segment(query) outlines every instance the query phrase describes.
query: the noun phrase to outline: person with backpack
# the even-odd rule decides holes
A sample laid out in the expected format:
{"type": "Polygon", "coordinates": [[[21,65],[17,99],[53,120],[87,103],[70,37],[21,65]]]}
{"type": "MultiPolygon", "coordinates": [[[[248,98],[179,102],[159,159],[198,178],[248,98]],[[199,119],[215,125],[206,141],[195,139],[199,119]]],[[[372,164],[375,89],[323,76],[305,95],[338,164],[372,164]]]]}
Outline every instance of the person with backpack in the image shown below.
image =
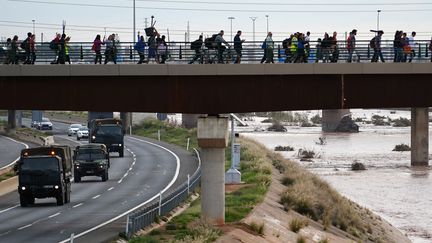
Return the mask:
{"type": "Polygon", "coordinates": [[[54,53],[54,60],[50,63],[53,64],[58,64],[59,47],[59,45],[58,47],[60,41],[61,35],[58,33],[57,32],[55,38],[51,41],[49,46],[50,48],[54,53]]]}
{"type": "Polygon", "coordinates": [[[195,54],[193,58],[188,64],[192,64],[199,59],[201,64],[203,63],[202,58],[202,54],[203,36],[201,35],[200,34],[199,38],[191,43],[191,49],[195,51],[195,54]]]}
{"type": "Polygon", "coordinates": [[[223,35],[224,35],[224,31],[222,29],[217,36],[216,35],[215,42],[217,47],[218,53],[218,63],[224,63],[223,56],[224,51],[225,53],[226,47],[222,44],[224,44],[229,47],[230,47],[229,43],[228,42],[224,40],[223,35]]]}
{"type": "Polygon", "coordinates": [[[243,41],[240,37],[242,33],[239,29],[235,37],[234,38],[234,49],[237,55],[236,54],[236,58],[235,62],[236,64],[240,64],[242,55],[242,44],[245,40],[243,38],[243,41]]]}
{"type": "Polygon", "coordinates": [[[106,64],[110,61],[113,61],[115,65],[116,63],[117,65],[116,58],[117,60],[116,55],[117,49],[116,47],[115,34],[111,34],[108,38],[107,43],[106,41],[105,59],[104,64],[106,64]]]}
{"type": "Polygon", "coordinates": [[[67,63],[71,64],[70,56],[69,54],[70,48],[70,44],[69,44],[71,37],[69,37],[69,36],[65,38],[65,62],[69,62],[67,63]]]}
{"type": "Polygon", "coordinates": [[[27,33],[27,37],[22,43],[21,41],[20,48],[23,49],[25,52],[25,58],[26,58],[23,64],[31,64],[31,60],[30,43],[30,39],[32,35],[32,33],[30,32],[27,33]]]}
{"type": "Polygon", "coordinates": [[[307,62],[307,59],[305,53],[305,45],[306,43],[304,38],[305,38],[303,33],[299,33],[298,36],[297,41],[297,45],[296,58],[294,61],[294,63],[303,63],[307,62]]]}
{"type": "Polygon", "coordinates": [[[105,45],[105,36],[103,41],[101,41],[101,36],[98,34],[93,42],[92,49],[95,53],[95,57],[94,64],[97,64],[99,62],[100,65],[102,61],[101,46],[104,45],[105,45]]]}
{"type": "Polygon", "coordinates": [[[304,38],[305,44],[305,53],[306,51],[305,55],[307,59],[308,58],[310,54],[310,33],[308,30],[304,38]]]}
{"type": "Polygon", "coordinates": [[[380,58],[382,62],[385,62],[382,52],[381,45],[381,41],[382,35],[385,33],[382,30],[378,31],[376,36],[370,40],[370,46],[374,51],[374,53],[371,62],[378,62],[378,58],[380,58]]]}
{"type": "Polygon", "coordinates": [[[295,62],[296,59],[297,61],[298,56],[297,52],[298,42],[299,32],[298,32],[294,34],[291,39],[290,52],[292,57],[290,62],[295,62]]]}
{"type": "Polygon", "coordinates": [[[322,39],[320,38],[318,38],[316,48],[316,56],[315,63],[317,63],[320,61],[318,60],[323,60],[322,42],[322,39]]]}
{"type": "Polygon", "coordinates": [[[412,62],[413,58],[416,56],[415,49],[417,47],[416,44],[415,39],[414,39],[416,35],[416,33],[414,30],[409,38],[408,36],[408,44],[411,50],[410,54],[409,52],[410,57],[409,62],[412,62]]]}
{"type": "Polygon", "coordinates": [[[357,55],[357,62],[360,62],[360,55],[356,49],[356,37],[357,31],[358,30],[354,29],[350,32],[348,39],[347,37],[347,42],[348,58],[347,62],[350,63],[352,62],[352,57],[354,53],[357,55]]]}
{"type": "Polygon", "coordinates": [[[10,63],[13,64],[18,64],[18,37],[19,36],[15,35],[12,40],[11,42],[9,55],[10,57],[10,63]]]}
{"type": "Polygon", "coordinates": [[[331,49],[330,51],[331,41],[329,35],[326,31],[325,33],[321,43],[321,47],[323,58],[323,63],[330,62],[330,55],[331,49]]]}
{"type": "Polygon", "coordinates": [[[272,38],[272,32],[268,32],[265,42],[266,44],[265,52],[266,50],[266,63],[274,63],[273,56],[274,58],[274,52],[273,54],[274,48],[274,42],[272,38]]]}
{"type": "Polygon", "coordinates": [[[148,48],[148,63],[149,63],[151,58],[154,58],[156,63],[159,63],[157,57],[157,43],[156,38],[158,38],[160,36],[156,29],[154,27],[152,31],[152,32],[147,42],[148,48]]]}
{"type": "Polygon", "coordinates": [[[159,64],[165,64],[168,57],[167,44],[165,40],[166,39],[165,35],[162,35],[162,37],[157,39],[157,57],[159,64]]]}
{"type": "Polygon", "coordinates": [[[144,61],[145,55],[144,57],[145,47],[145,41],[144,36],[139,36],[139,33],[138,36],[138,41],[134,46],[134,51],[135,49],[138,53],[140,58],[137,64],[142,64],[144,61]]]}
{"type": "Polygon", "coordinates": [[[402,62],[403,58],[403,48],[404,42],[402,39],[403,31],[396,31],[393,43],[394,47],[394,62],[402,62]]]}
{"type": "Polygon", "coordinates": [[[29,40],[29,45],[31,60],[29,64],[30,64],[34,65],[36,58],[36,51],[35,34],[32,34],[30,39],[29,40]]]}
{"type": "Polygon", "coordinates": [[[290,48],[289,48],[291,44],[291,42],[293,35],[291,34],[289,38],[284,39],[282,42],[282,46],[284,50],[285,54],[285,59],[284,63],[288,63],[291,62],[291,57],[292,59],[290,48]]]}

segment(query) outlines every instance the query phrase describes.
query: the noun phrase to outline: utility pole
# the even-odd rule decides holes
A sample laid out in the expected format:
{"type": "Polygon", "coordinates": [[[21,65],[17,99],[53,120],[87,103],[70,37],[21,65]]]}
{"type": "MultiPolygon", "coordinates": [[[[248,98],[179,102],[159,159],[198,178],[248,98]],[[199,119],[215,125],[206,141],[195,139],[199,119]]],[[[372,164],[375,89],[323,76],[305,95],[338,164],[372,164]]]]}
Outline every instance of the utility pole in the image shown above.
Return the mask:
{"type": "Polygon", "coordinates": [[[267,27],[267,35],[269,31],[269,15],[265,15],[266,19],[267,27]]]}
{"type": "MultiPolygon", "coordinates": [[[[146,28],[148,28],[148,18],[144,18],[145,29],[146,28]]],[[[145,39],[147,42],[147,36],[145,33],[144,37],[145,35],[145,39]]]]}
{"type": "Polygon", "coordinates": [[[228,17],[228,18],[230,21],[230,28],[231,38],[231,42],[233,39],[233,34],[232,27],[232,23],[235,18],[236,17],[228,17]]]}
{"type": "Polygon", "coordinates": [[[136,13],[135,0],[133,0],[133,43],[136,43],[136,16],[135,18],[136,13]]]}
{"type": "Polygon", "coordinates": [[[190,42],[190,29],[189,20],[187,23],[187,42],[190,42]]]}
{"type": "Polygon", "coordinates": [[[65,34],[66,22],[67,21],[63,20],[62,25],[63,34],[65,34]]]}
{"type": "Polygon", "coordinates": [[[379,31],[379,18],[381,10],[377,10],[377,31],[379,31]]]}
{"type": "Polygon", "coordinates": [[[32,20],[33,24],[33,33],[35,36],[35,20],[32,20]]]}
{"type": "Polygon", "coordinates": [[[253,22],[253,41],[255,45],[255,20],[259,17],[250,17],[250,18],[253,22]]]}

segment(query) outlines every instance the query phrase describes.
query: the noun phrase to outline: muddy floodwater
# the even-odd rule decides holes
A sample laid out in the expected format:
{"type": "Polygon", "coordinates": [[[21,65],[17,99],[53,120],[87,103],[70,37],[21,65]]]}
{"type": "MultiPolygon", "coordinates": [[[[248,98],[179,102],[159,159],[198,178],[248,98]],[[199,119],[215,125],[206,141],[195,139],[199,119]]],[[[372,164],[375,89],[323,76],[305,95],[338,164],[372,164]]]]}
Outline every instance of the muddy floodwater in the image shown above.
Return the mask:
{"type": "MultiPolygon", "coordinates": [[[[278,145],[295,147],[295,152],[280,152],[287,158],[295,160],[305,167],[330,183],[334,188],[347,197],[361,205],[366,207],[389,222],[400,230],[416,243],[432,242],[432,176],[429,168],[410,168],[410,152],[393,152],[395,145],[403,143],[410,145],[410,127],[398,128],[387,126],[376,126],[368,124],[360,124],[360,133],[351,134],[321,133],[321,127],[304,128],[287,126],[288,131],[284,133],[254,132],[246,132],[242,134],[254,139],[273,150],[278,145]],[[317,155],[312,162],[301,162],[297,155],[299,149],[313,150],[317,155]],[[366,165],[367,171],[350,171],[351,164],[356,161],[366,165]],[[318,138],[324,138],[325,144],[320,146],[318,138]]],[[[369,117],[376,111],[381,115],[386,115],[385,111],[355,110],[352,116],[359,117],[364,116],[369,117]]],[[[408,112],[399,112],[392,112],[392,116],[410,117],[408,112]]],[[[428,143],[432,144],[432,140],[430,138],[428,143]]],[[[255,127],[260,125],[255,122],[255,127]]]]}

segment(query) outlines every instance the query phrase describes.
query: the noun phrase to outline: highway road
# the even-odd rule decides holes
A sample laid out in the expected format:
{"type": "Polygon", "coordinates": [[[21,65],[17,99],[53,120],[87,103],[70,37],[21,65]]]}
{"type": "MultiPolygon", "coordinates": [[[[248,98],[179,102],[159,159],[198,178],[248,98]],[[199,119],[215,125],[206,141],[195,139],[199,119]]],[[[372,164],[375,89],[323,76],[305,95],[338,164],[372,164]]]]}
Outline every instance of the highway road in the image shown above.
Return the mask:
{"type": "Polygon", "coordinates": [[[10,138],[9,137],[1,136],[0,134],[0,170],[4,169],[10,166],[19,159],[20,151],[28,146],[27,144],[10,138]]]}
{"type": "MultiPolygon", "coordinates": [[[[80,237],[73,242],[100,242],[109,240],[117,236],[119,232],[124,231],[126,212],[140,205],[161,192],[174,188],[187,180],[187,174],[193,175],[198,166],[198,162],[192,154],[178,147],[160,142],[131,136],[126,136],[125,141],[126,150],[124,158],[119,158],[116,153],[112,153],[111,166],[109,173],[109,180],[102,183],[99,177],[84,177],[82,183],[72,183],[71,203],[57,207],[54,198],[44,199],[37,199],[35,206],[22,209],[19,205],[19,194],[15,191],[0,198],[0,242],[58,242],[68,239],[72,233],[80,237]],[[106,221],[111,223],[105,225],[106,221]],[[80,234],[87,231],[85,235],[80,234]]],[[[68,125],[54,122],[55,143],[75,145],[88,143],[84,141],[76,141],[76,137],[68,137],[65,132],[68,125]]]]}

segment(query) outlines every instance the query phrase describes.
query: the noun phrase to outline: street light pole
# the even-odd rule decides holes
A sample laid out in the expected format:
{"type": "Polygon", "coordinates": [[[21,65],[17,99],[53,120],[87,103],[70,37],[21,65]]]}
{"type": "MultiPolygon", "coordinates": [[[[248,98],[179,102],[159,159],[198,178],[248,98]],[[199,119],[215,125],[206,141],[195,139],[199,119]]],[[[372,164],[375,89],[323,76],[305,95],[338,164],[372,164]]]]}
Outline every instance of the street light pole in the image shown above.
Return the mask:
{"type": "Polygon", "coordinates": [[[230,27],[231,41],[233,40],[233,34],[232,27],[232,23],[235,18],[233,17],[228,17],[228,18],[230,21],[230,27]]]}
{"type": "Polygon", "coordinates": [[[137,42],[136,41],[136,19],[135,15],[136,11],[135,2],[137,1],[133,0],[133,43],[137,42]]]}
{"type": "Polygon", "coordinates": [[[253,41],[255,45],[255,20],[258,18],[256,17],[250,17],[250,18],[253,22],[253,41]]]}
{"type": "Polygon", "coordinates": [[[381,10],[377,10],[377,31],[379,31],[379,18],[381,10]]]}
{"type": "Polygon", "coordinates": [[[267,34],[269,31],[269,15],[265,15],[267,24],[267,34]]]}
{"type": "Polygon", "coordinates": [[[35,36],[35,20],[32,20],[33,24],[33,33],[35,36]]]}

